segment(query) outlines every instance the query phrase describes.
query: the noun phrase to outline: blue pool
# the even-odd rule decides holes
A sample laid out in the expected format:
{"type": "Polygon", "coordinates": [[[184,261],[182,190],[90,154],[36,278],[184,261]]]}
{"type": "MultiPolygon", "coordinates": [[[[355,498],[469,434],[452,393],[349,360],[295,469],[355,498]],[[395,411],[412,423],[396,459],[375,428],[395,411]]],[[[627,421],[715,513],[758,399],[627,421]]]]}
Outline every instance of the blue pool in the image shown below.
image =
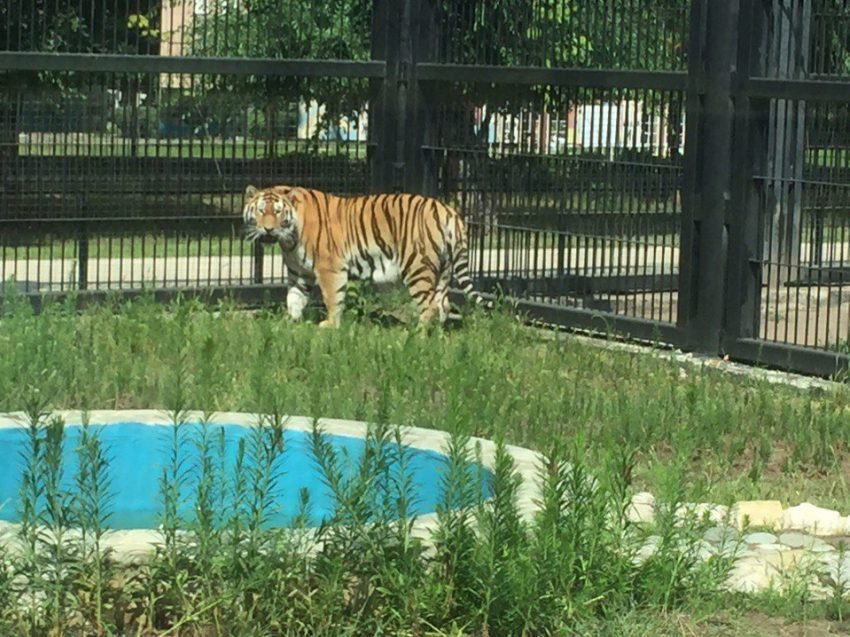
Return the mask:
{"type": "MultiPolygon", "coordinates": [[[[168,466],[173,435],[173,426],[124,422],[105,425],[91,425],[90,430],[98,434],[106,450],[112,500],[108,527],[115,529],[151,529],[159,526],[161,509],[160,481],[164,467],[168,466]]],[[[268,524],[274,526],[287,526],[298,511],[302,489],[309,493],[311,522],[315,524],[332,513],[333,502],[318,470],[313,453],[309,433],[286,429],[282,446],[284,451],[277,465],[278,478],[268,524]]],[[[0,448],[4,460],[0,465],[0,520],[17,521],[23,463],[22,452],[26,449],[28,432],[21,428],[0,428],[0,448]]],[[[410,513],[418,515],[433,512],[441,496],[439,487],[446,457],[436,452],[409,448],[407,474],[415,486],[415,500],[410,513]]],[[[223,453],[213,453],[217,474],[224,473],[225,491],[220,508],[229,509],[232,502],[232,482],[240,440],[244,440],[245,449],[251,449],[252,428],[237,425],[220,424],[209,426],[214,449],[222,447],[223,453]]],[[[194,495],[200,458],[197,445],[202,429],[199,423],[188,423],[180,429],[180,458],[184,471],[180,512],[183,519],[191,519],[195,503],[194,495]]],[[[70,494],[78,465],[76,449],[80,440],[81,426],[65,426],[63,449],[63,486],[70,494]]],[[[328,435],[346,474],[351,475],[363,453],[364,440],[353,437],[328,435]]],[[[476,471],[471,465],[470,470],[479,479],[490,472],[476,471]]],[[[481,494],[485,493],[489,480],[481,479],[481,494]]],[[[245,453],[245,464],[251,465],[251,453],[245,453]]],[[[398,474],[397,466],[390,469],[398,474]]]]}

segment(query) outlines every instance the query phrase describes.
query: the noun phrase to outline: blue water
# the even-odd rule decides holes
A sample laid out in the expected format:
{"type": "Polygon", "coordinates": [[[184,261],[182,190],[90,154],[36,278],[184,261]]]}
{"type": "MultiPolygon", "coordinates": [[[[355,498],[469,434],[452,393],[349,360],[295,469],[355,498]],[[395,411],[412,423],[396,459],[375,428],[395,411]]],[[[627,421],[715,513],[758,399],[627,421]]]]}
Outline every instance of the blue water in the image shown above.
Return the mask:
{"type": "MultiPolygon", "coordinates": [[[[174,428],[169,425],[149,425],[127,422],[107,425],[90,425],[90,431],[98,435],[104,447],[108,465],[109,492],[112,497],[109,508],[108,527],[114,529],[152,529],[160,524],[161,504],[160,481],[163,470],[169,463],[174,428]]],[[[312,451],[309,433],[285,430],[283,452],[277,465],[278,477],[267,526],[287,527],[299,510],[302,488],[309,493],[310,523],[314,525],[333,514],[334,503],[322,480],[312,451]]],[[[21,479],[28,433],[25,429],[6,429],[0,430],[0,520],[16,521],[19,512],[21,479]]],[[[417,515],[433,512],[441,496],[439,485],[446,458],[439,453],[408,448],[408,467],[406,472],[415,488],[415,500],[410,512],[417,515]]],[[[192,518],[195,501],[194,493],[200,457],[196,444],[201,432],[201,424],[189,423],[180,430],[180,460],[184,471],[179,512],[185,521],[192,518]]],[[[232,502],[230,494],[239,441],[245,439],[245,462],[250,466],[252,428],[226,424],[210,426],[215,448],[224,429],[224,480],[227,486],[223,504],[226,511],[232,502]]],[[[77,449],[82,430],[80,426],[70,425],[64,428],[62,489],[72,494],[78,466],[77,449]]],[[[360,438],[326,435],[336,451],[345,476],[352,476],[364,451],[364,441],[360,438]]],[[[221,474],[221,463],[213,453],[214,465],[221,474]]],[[[482,480],[481,489],[485,493],[487,480],[482,480]]],[[[483,475],[470,467],[476,476],[483,475]]],[[[397,466],[390,469],[397,474],[397,466]]]]}

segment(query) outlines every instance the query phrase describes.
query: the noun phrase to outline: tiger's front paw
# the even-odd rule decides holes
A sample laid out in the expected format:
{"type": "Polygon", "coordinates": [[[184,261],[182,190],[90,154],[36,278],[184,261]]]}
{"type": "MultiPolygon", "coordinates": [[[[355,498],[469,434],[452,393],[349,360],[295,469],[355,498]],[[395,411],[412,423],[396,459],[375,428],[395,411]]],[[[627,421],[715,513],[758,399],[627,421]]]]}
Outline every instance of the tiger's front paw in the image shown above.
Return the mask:
{"type": "Polygon", "coordinates": [[[318,324],[318,327],[324,329],[334,329],[338,327],[334,321],[330,319],[325,319],[318,324]]]}

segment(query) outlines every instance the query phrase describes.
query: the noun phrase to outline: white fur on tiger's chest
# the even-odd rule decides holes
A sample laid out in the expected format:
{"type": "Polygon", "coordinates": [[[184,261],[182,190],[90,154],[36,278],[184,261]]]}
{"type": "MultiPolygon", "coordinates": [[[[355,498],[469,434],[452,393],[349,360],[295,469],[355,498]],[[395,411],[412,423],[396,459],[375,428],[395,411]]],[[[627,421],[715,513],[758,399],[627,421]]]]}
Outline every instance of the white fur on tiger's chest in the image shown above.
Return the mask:
{"type": "Polygon", "coordinates": [[[292,249],[283,251],[284,262],[287,267],[301,273],[307,273],[312,271],[313,263],[303,246],[297,245],[292,249]]]}
{"type": "Polygon", "coordinates": [[[366,259],[357,254],[353,255],[349,258],[348,269],[351,274],[360,279],[370,279],[378,284],[395,283],[401,276],[401,270],[395,259],[388,259],[381,251],[369,255],[370,259],[366,259]]]}

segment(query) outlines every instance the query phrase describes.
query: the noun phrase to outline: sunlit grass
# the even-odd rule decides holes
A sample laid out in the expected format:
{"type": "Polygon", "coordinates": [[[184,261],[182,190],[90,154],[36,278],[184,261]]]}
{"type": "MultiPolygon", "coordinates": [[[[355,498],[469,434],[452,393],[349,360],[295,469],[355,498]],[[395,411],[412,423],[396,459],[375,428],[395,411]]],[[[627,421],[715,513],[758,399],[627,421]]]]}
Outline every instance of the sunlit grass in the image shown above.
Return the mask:
{"type": "MultiPolygon", "coordinates": [[[[639,566],[626,557],[647,531],[630,525],[621,514],[632,492],[649,487],[665,511],[674,511],[681,502],[766,497],[850,509],[850,499],[842,471],[848,460],[847,391],[817,395],[691,369],[650,355],[603,349],[569,338],[546,340],[505,313],[469,315],[450,329],[426,334],[386,320],[388,308],[405,318],[413,314],[394,297],[386,309],[368,295],[350,299],[353,308],[339,331],[320,331],[312,321],[293,325],[278,306],[250,314],[228,304],[210,309],[194,301],[161,306],[146,298],[74,312],[69,305],[48,305],[38,318],[14,296],[6,297],[0,321],[0,410],[30,413],[32,446],[21,462],[24,507],[18,537],[24,552],[0,554],[0,627],[2,634],[147,635],[178,629],[185,635],[421,634],[428,635],[601,634],[759,634],[750,613],[761,601],[727,597],[717,589],[728,563],[693,561],[702,525],[674,526],[663,514],[653,531],[663,540],[658,555],[639,566]],[[63,491],[56,451],[63,427],[38,415],[49,408],[162,408],[179,420],[183,410],[230,410],[268,413],[270,426],[254,430],[245,449],[246,467],[222,474],[213,435],[186,442],[176,427],[168,462],[160,471],[163,543],[153,568],[121,571],[100,546],[114,496],[109,487],[108,455],[93,432],[78,451],[79,467],[72,491],[63,491]],[[271,500],[265,488],[286,471],[268,437],[284,413],[365,420],[378,423],[355,482],[336,480],[335,457],[317,436],[312,451],[338,506],[324,550],[308,557],[301,535],[284,535],[259,524],[271,500]],[[448,430],[455,437],[448,453],[435,552],[430,553],[409,535],[406,505],[414,495],[403,478],[388,475],[384,456],[395,438],[390,423],[448,430]],[[506,455],[497,458],[490,501],[478,501],[462,478],[465,441],[472,434],[537,449],[547,456],[541,513],[531,525],[520,520],[516,504],[516,476],[506,455]],[[224,488],[242,496],[243,514],[221,510],[214,495],[224,488]],[[194,522],[179,518],[175,497],[196,501],[194,522]],[[196,472],[192,493],[179,490],[184,470],[196,472]],[[392,493],[392,512],[374,497],[392,493]],[[85,537],[65,533],[68,524],[86,529],[85,537]],[[193,449],[200,460],[187,463],[186,449],[193,449]]],[[[804,610],[822,617],[842,616],[841,607],[824,605],[804,610]]]]}

